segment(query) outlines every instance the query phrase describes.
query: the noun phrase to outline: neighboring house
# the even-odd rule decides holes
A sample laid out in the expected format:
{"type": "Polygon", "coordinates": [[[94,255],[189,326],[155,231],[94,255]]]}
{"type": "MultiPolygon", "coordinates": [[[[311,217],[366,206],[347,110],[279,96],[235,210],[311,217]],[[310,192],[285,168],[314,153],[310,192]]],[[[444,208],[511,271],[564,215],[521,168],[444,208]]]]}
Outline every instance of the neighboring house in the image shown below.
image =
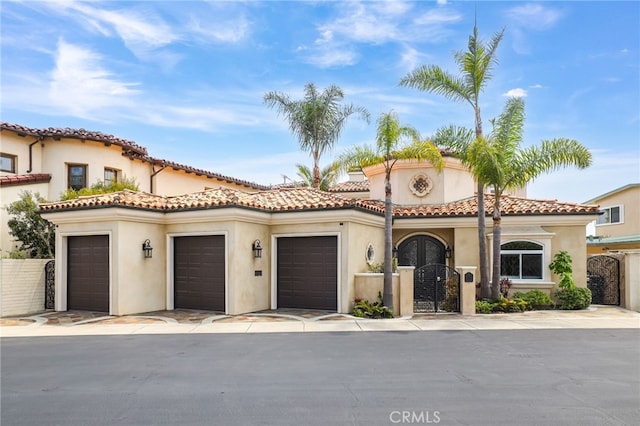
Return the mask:
{"type": "Polygon", "coordinates": [[[615,189],[585,202],[585,204],[598,204],[600,214],[595,222],[595,235],[587,236],[587,254],[599,254],[640,250],[640,182],[623,186],[615,189]]]}
{"type": "MultiPolygon", "coordinates": [[[[309,188],[244,189],[224,188],[173,196],[128,191],[42,205],[43,216],[57,225],[56,244],[56,310],[89,309],[119,315],[180,308],[203,309],[235,314],[279,308],[323,309],[345,313],[353,309],[355,275],[368,271],[368,264],[382,262],[384,247],[383,167],[375,166],[363,170],[366,178],[353,176],[350,182],[337,185],[328,193],[309,188]],[[153,248],[151,257],[145,257],[144,242],[153,248]]],[[[393,240],[400,265],[416,266],[416,278],[424,265],[437,264],[470,271],[478,267],[477,205],[474,179],[455,157],[445,156],[445,168],[439,173],[428,162],[398,161],[392,173],[394,211],[393,240]]],[[[585,226],[597,217],[598,206],[506,196],[502,200],[503,273],[513,279],[513,290],[540,289],[550,293],[557,279],[548,268],[554,254],[565,249],[573,257],[575,284],[586,287],[586,255],[585,226]]],[[[487,240],[491,241],[492,194],[487,194],[487,240]]],[[[478,281],[472,273],[465,273],[465,281],[478,281]]]]}
{"type": "MultiPolygon", "coordinates": [[[[249,190],[264,190],[265,186],[151,157],[144,148],[131,141],[100,133],[79,129],[59,128],[34,129],[7,123],[0,123],[0,196],[3,210],[11,203],[18,200],[22,191],[37,192],[47,200],[55,201],[69,188],[79,189],[90,186],[100,181],[106,182],[117,181],[123,178],[134,179],[141,191],[163,195],[175,195],[221,187],[249,190]]],[[[15,242],[9,234],[6,216],[3,212],[0,234],[0,249],[4,255],[15,247],[15,242]]]]}

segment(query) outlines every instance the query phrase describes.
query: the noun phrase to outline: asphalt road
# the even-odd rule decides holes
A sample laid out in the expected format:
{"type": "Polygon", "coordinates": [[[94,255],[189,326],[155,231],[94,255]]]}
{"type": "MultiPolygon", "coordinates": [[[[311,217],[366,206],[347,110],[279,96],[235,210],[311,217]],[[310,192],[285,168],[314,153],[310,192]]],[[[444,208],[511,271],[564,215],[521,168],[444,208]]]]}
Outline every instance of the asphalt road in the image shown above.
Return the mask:
{"type": "Polygon", "coordinates": [[[387,332],[343,333],[155,335],[10,338],[1,339],[1,426],[34,425],[382,425],[405,424],[480,425],[637,425],[640,418],[640,330],[605,329],[567,330],[387,332]]]}

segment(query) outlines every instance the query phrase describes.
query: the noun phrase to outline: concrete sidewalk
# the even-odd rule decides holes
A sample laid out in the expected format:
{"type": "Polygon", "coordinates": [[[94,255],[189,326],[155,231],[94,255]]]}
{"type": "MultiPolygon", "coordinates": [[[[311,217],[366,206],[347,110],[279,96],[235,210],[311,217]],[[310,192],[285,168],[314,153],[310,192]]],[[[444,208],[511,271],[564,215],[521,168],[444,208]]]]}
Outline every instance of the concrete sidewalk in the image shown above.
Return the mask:
{"type": "Polygon", "coordinates": [[[161,315],[144,315],[119,317],[99,316],[75,322],[48,324],[47,315],[57,314],[49,312],[33,316],[1,320],[0,337],[65,336],[95,335],[160,334],[205,333],[282,333],[307,332],[412,331],[457,330],[542,329],[640,328],[640,313],[612,306],[592,306],[584,311],[534,311],[521,313],[466,316],[447,314],[416,315],[412,317],[388,319],[362,319],[343,314],[313,315],[296,315],[275,312],[250,314],[237,316],[195,314],[185,320],[172,318],[161,315]]]}

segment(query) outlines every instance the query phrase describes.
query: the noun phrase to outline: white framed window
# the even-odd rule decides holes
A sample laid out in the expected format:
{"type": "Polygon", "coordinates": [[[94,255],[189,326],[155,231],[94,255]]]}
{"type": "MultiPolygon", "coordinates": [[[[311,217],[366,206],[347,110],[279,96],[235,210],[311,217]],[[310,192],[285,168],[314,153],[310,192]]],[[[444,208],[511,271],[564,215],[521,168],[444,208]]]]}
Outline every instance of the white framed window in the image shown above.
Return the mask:
{"type": "Polygon", "coordinates": [[[17,157],[15,155],[4,153],[0,153],[0,171],[12,173],[16,173],[16,161],[17,157]]]}
{"type": "Polygon", "coordinates": [[[501,276],[516,280],[542,280],[544,277],[543,261],[544,257],[544,246],[538,243],[529,241],[511,241],[501,245],[501,276]]]}
{"type": "Polygon", "coordinates": [[[111,168],[106,168],[105,166],[104,171],[104,184],[105,186],[109,186],[118,182],[118,170],[111,168]]]}
{"type": "Polygon", "coordinates": [[[602,208],[600,210],[600,214],[596,220],[596,226],[600,225],[615,224],[624,223],[624,210],[622,205],[618,205],[602,208]]]}

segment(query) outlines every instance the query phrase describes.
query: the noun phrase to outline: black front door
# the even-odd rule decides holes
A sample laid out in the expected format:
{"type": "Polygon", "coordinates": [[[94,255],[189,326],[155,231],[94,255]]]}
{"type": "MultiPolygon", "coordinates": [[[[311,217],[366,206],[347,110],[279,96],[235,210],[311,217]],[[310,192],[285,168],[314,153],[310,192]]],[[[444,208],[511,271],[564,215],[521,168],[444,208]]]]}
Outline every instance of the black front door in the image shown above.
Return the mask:
{"type": "Polygon", "coordinates": [[[441,271],[446,271],[445,260],[445,246],[439,241],[432,237],[424,235],[419,235],[407,239],[400,244],[398,248],[398,265],[403,266],[414,266],[414,312],[438,311],[438,301],[444,301],[446,291],[445,284],[445,276],[441,271]]]}

